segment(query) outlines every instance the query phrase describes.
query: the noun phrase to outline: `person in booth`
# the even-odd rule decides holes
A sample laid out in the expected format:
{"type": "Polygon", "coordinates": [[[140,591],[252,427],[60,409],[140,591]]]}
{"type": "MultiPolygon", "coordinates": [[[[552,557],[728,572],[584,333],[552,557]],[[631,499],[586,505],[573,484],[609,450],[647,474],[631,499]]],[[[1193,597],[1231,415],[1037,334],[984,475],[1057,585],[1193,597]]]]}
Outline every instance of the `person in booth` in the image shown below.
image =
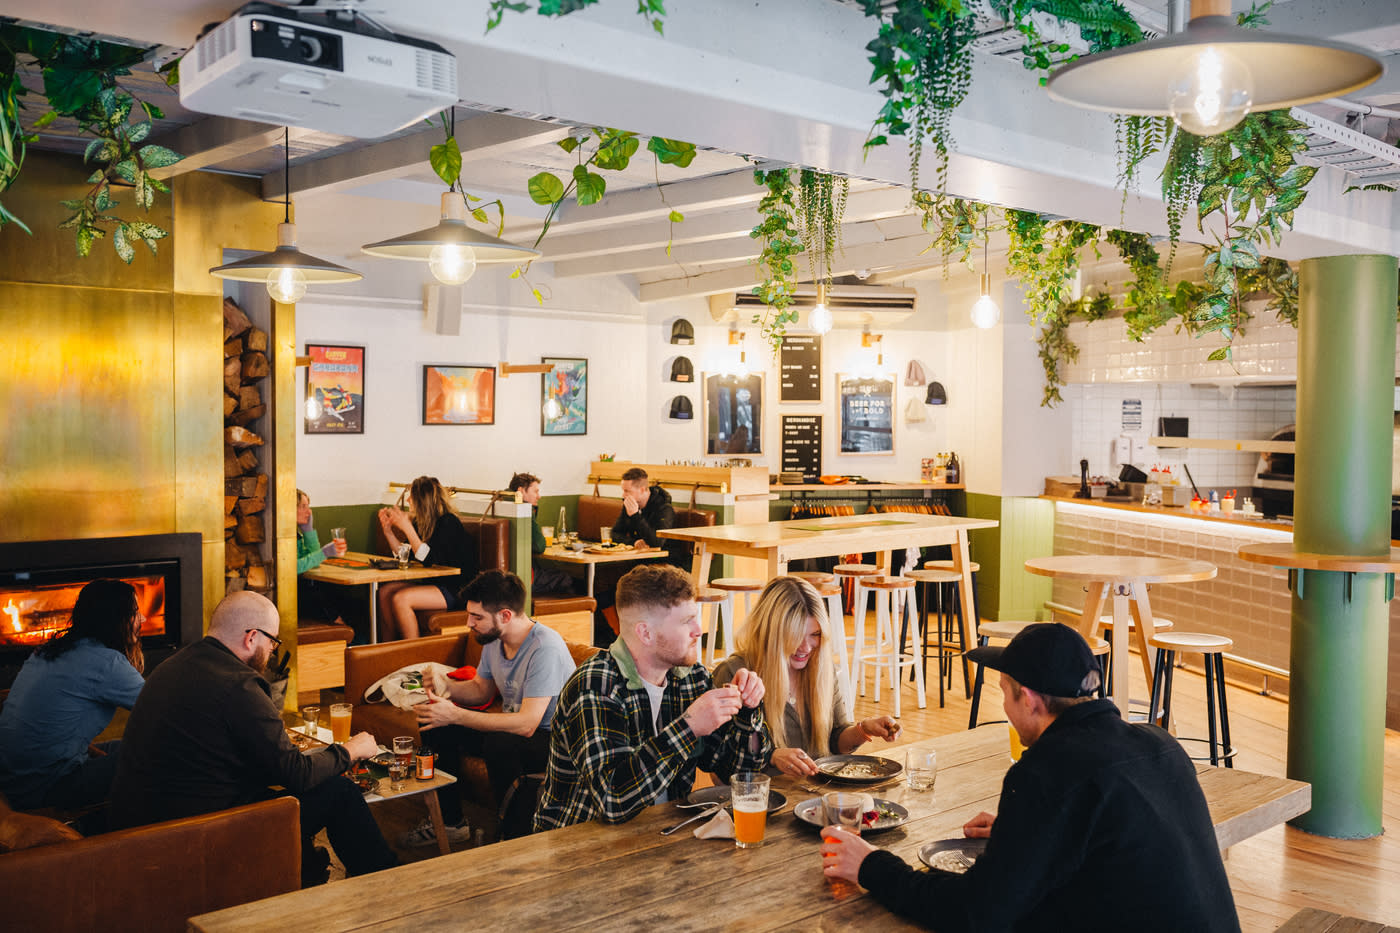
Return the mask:
{"type": "Polygon", "coordinates": [[[398,581],[381,584],[378,589],[378,613],[381,641],[419,637],[420,633],[416,610],[457,610],[463,608],[458,595],[462,587],[476,575],[479,561],[476,548],[452,507],[447,492],[435,477],[421,476],[413,481],[408,491],[411,514],[396,506],[382,508],[378,514],[381,527],[392,552],[407,543],[416,561],[459,568],[460,573],[455,576],[429,579],[421,583],[398,581]]]}
{"type": "Polygon", "coordinates": [[[980,813],[963,827],[966,837],[987,837],[986,850],[964,874],[932,869],[926,873],[834,826],[822,829],[824,874],[861,884],[885,907],[944,933],[978,930],[1047,931],[1239,931],[1240,926],[1209,811],[1193,765],[1178,742],[1158,726],[1126,723],[1112,701],[1095,699],[1101,672],[1084,639],[1071,627],[1053,622],[1030,625],[1004,647],[981,647],[967,653],[970,659],[1000,672],[1004,710],[1026,749],[1004,778],[997,814],[980,813]]]}
{"type": "Polygon", "coordinates": [[[551,733],[548,768],[533,821],[537,832],[596,819],[604,823],[624,823],[654,803],[683,799],[691,792],[697,767],[716,773],[723,782],[736,772],[763,770],[772,754],[772,740],[763,716],[764,683],[753,671],[737,670],[730,685],[714,687],[704,667],[697,663],[700,629],[690,576],[666,565],[642,565],[628,572],[619,583],[617,601],[621,631],[613,645],[579,666],[561,691],[551,733]]]}
{"type": "Polygon", "coordinates": [[[557,566],[540,560],[539,555],[543,554],[549,545],[538,521],[538,504],[541,493],[541,483],[539,477],[527,472],[518,472],[513,475],[507,487],[508,491],[520,491],[522,501],[532,507],[532,519],[531,524],[532,578],[531,593],[535,596],[575,595],[574,579],[557,566]]]}
{"type": "Polygon", "coordinates": [[[640,548],[665,548],[668,553],[667,562],[684,570],[689,568],[689,558],[685,543],[676,540],[661,538],[656,532],[675,527],[676,517],[670,494],[659,485],[649,485],[647,472],[639,467],[632,467],[622,474],[620,485],[623,495],[623,508],[612,528],[613,540],[640,548]]]}
{"type": "Polygon", "coordinates": [[[759,675],[765,685],[764,712],[776,744],[769,769],[800,777],[819,773],[814,759],[833,754],[849,754],[876,736],[892,743],[900,734],[900,725],[887,714],[853,723],[836,671],[837,663],[830,644],[843,635],[831,632],[824,602],[810,583],[798,577],[782,576],[768,582],[737,638],[737,652],[716,666],[712,677],[716,685],[728,684],[739,670],[747,668],[759,675]]]}
{"type": "Polygon", "coordinates": [[[117,708],[132,708],[144,686],[141,629],[145,619],[140,611],[135,588],[125,581],[105,578],[89,581],[79,593],[68,630],[44,644],[25,661],[0,712],[0,789],[17,810],[43,807],[80,808],[106,801],[117,766],[121,744],[118,740],[89,745],[111,722],[117,708]]]}

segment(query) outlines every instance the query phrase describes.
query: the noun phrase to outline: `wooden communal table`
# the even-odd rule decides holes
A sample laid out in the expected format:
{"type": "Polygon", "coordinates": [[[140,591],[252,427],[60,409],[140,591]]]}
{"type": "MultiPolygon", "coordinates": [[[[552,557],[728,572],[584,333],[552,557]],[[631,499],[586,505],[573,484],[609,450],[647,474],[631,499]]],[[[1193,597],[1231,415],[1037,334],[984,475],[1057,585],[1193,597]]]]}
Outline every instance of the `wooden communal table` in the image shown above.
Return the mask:
{"type": "Polygon", "coordinates": [[[581,565],[586,567],[587,596],[594,597],[596,568],[600,564],[620,563],[665,558],[668,552],[661,548],[640,550],[632,549],[601,553],[584,551],[576,551],[553,544],[537,557],[564,564],[581,565]]]}
{"type": "Polygon", "coordinates": [[[895,512],[664,530],[658,532],[659,536],[691,542],[694,546],[693,577],[700,585],[707,581],[714,554],[755,558],[766,562],[768,580],[786,573],[789,560],[878,551],[882,573],[891,572],[893,550],[914,547],[952,545],[953,569],[961,573],[960,600],[967,613],[974,604],[967,534],[973,529],[997,527],[998,522],[986,519],[895,512]]]}
{"type": "Polygon", "coordinates": [[[1111,691],[1113,700],[1126,718],[1129,710],[1128,644],[1130,618],[1135,624],[1136,638],[1147,683],[1151,684],[1153,677],[1148,642],[1153,630],[1153,620],[1147,588],[1147,584],[1201,581],[1216,577],[1217,568],[1206,561],[1140,556],[1100,555],[1062,555],[1027,560],[1024,567],[1031,574],[1085,582],[1087,589],[1079,630],[1087,639],[1097,635],[1104,602],[1111,593],[1113,619],[1112,644],[1113,658],[1111,691]]]}
{"type": "MultiPolygon", "coordinates": [[[[740,851],[728,840],[698,840],[687,827],[668,837],[659,833],[695,812],[659,803],[623,825],[579,824],[191,918],[189,929],[209,933],[279,929],[400,930],[460,928],[501,931],[660,929],[683,932],[735,927],[757,931],[917,930],[921,928],[895,916],[863,894],[835,901],[822,875],[817,830],[791,816],[793,804],[818,795],[783,776],[773,786],[787,796],[788,806],[769,818],[764,846],[740,851]]],[[[938,750],[939,770],[936,793],[913,793],[899,783],[866,790],[907,807],[912,817],[904,827],[869,836],[870,841],[917,865],[917,849],[927,842],[961,835],[961,826],[981,810],[995,811],[1009,759],[1006,727],[993,726],[909,744],[938,750]]],[[[1201,780],[1222,849],[1306,810],[1311,797],[1308,784],[1248,772],[1201,767],[1201,780]]],[[[904,746],[880,747],[879,752],[902,762],[904,746]]]]}
{"type": "Polygon", "coordinates": [[[345,586],[368,585],[370,589],[370,643],[377,643],[377,589],[381,583],[401,581],[420,581],[441,577],[458,575],[461,569],[448,566],[415,564],[411,563],[407,569],[380,570],[373,567],[370,561],[386,559],[378,556],[356,552],[347,552],[343,558],[328,558],[319,565],[301,575],[305,579],[345,586]],[[348,566],[333,562],[342,560],[354,562],[365,566],[348,566]]]}

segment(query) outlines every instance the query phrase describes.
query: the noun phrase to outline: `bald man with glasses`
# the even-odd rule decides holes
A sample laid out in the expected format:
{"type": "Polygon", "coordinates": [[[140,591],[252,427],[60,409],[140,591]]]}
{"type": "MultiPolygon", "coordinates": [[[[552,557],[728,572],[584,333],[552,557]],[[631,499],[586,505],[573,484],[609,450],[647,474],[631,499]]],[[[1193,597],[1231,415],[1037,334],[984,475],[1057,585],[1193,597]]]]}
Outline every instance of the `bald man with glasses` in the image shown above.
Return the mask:
{"type": "Polygon", "coordinates": [[[123,755],[112,788],[111,821],[114,828],[136,826],[220,810],[273,796],[270,786],[278,784],[301,801],[303,885],[324,882],[327,871],[312,842],[322,828],[350,876],[398,865],[355,784],[341,776],[353,762],[379,753],[374,736],[363,732],[328,748],[303,755],[290,741],[263,674],[273,651],[280,645],[278,609],[260,594],[245,591],[228,595],[213,612],[207,637],[178,651],[152,672],[129,718],[123,738],[123,755]]]}

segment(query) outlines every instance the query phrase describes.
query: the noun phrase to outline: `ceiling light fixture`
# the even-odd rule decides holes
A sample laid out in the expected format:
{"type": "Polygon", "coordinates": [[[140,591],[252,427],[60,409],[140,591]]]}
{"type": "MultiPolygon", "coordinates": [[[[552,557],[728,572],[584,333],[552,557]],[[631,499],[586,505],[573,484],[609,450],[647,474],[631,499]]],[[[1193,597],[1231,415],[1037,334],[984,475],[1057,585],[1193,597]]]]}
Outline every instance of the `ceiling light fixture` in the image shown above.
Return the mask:
{"type": "Polygon", "coordinates": [[[991,294],[991,280],[988,257],[990,207],[984,214],[984,257],[983,272],[981,276],[981,294],[972,307],[970,314],[972,322],[978,328],[987,329],[993,327],[999,322],[1001,315],[999,307],[991,294]]]}
{"type": "Polygon", "coordinates": [[[1089,109],[1148,116],[1171,116],[1181,128],[1197,135],[1212,135],[1228,130],[1253,111],[1268,111],[1344,95],[1374,82],[1384,72],[1381,61],[1365,49],[1353,45],[1238,26],[1230,19],[1230,0],[1192,0],[1192,18],[1180,34],[1086,56],[1058,69],[1047,82],[1051,98],[1089,109]]]}
{"type": "Polygon", "coordinates": [[[827,284],[818,282],[816,303],[810,312],[808,322],[810,328],[817,334],[826,334],[832,329],[834,322],[833,316],[826,304],[826,294],[827,284]]]}
{"type": "Polygon", "coordinates": [[[304,297],[309,283],[336,283],[358,281],[364,277],[361,273],[302,252],[296,248],[295,225],[290,222],[289,132],[284,127],[284,222],[278,225],[278,246],[274,251],[261,253],[245,259],[210,268],[210,274],[222,279],[265,284],[270,297],[281,303],[294,303],[304,297]]]}

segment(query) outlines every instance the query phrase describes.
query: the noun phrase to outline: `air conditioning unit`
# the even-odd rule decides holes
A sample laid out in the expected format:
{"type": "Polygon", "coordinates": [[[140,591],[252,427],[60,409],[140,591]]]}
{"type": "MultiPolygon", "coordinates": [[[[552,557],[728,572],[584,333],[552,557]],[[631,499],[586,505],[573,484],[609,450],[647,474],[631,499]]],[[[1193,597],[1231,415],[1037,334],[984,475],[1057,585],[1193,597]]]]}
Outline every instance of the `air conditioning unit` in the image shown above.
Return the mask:
{"type": "Polygon", "coordinates": [[[364,138],[379,138],[458,102],[457,70],[454,56],[439,45],[374,27],[352,13],[301,12],[267,3],[249,3],[229,19],[205,31],[180,63],[180,97],[182,105],[194,111],[364,138]]]}
{"type": "MultiPolygon", "coordinates": [[[[917,292],[912,288],[870,285],[837,285],[826,288],[826,302],[836,327],[880,326],[897,323],[906,319],[916,311],[917,292]]],[[[767,305],[749,290],[732,294],[710,295],[711,317],[718,322],[738,321],[747,322],[756,314],[762,314],[767,305]]],[[[816,288],[813,284],[798,287],[791,307],[804,311],[816,305],[816,288]]]]}

